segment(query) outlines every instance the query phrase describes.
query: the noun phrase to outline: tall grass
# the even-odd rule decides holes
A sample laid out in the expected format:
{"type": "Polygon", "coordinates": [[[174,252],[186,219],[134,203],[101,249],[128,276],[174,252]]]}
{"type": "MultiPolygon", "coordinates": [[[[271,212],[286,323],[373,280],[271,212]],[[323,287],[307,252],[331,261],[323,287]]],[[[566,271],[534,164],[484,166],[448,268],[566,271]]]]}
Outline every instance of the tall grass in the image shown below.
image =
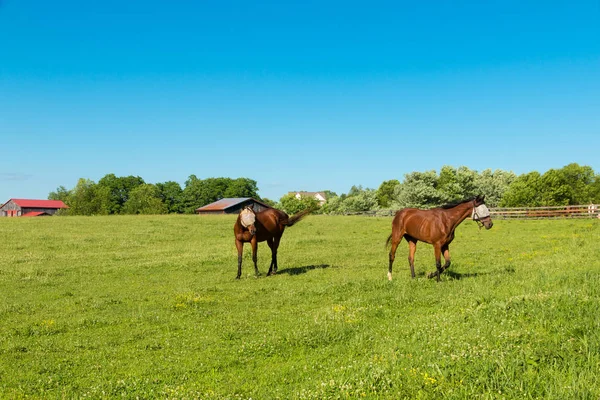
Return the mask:
{"type": "MultiPolygon", "coordinates": [[[[232,216],[123,216],[111,217],[0,218],[0,294],[0,398],[191,398],[214,399],[435,398],[506,398],[599,399],[600,395],[600,260],[598,256],[600,233],[599,221],[496,221],[493,230],[480,232],[470,220],[462,223],[450,248],[453,264],[439,283],[424,277],[435,268],[432,247],[419,243],[416,256],[417,279],[410,279],[406,242],[398,248],[393,281],[387,282],[387,249],[383,246],[391,228],[391,218],[310,216],[284,233],[278,256],[279,275],[255,277],[248,245],[245,250],[242,280],[234,280],[237,269],[232,216]]],[[[270,250],[265,243],[259,245],[259,268],[264,275],[270,263],[270,250]]]]}

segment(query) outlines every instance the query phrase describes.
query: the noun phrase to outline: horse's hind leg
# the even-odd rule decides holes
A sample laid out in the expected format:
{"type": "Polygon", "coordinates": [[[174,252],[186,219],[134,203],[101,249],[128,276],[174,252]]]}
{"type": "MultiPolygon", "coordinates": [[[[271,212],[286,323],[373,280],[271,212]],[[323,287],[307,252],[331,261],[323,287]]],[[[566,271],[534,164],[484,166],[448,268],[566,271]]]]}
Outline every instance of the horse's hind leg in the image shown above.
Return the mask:
{"type": "Polygon", "coordinates": [[[271,250],[272,256],[271,262],[267,275],[272,275],[273,273],[273,269],[276,263],[276,250],[278,250],[274,248],[274,242],[273,238],[271,238],[266,241],[268,245],[271,250]]]}
{"type": "Polygon", "coordinates": [[[391,248],[389,254],[389,263],[388,278],[391,282],[392,278],[392,268],[395,258],[396,251],[401,239],[402,238],[398,239],[394,237],[392,237],[391,248]]]}
{"type": "Polygon", "coordinates": [[[411,238],[407,238],[407,240],[409,244],[409,252],[408,259],[411,271],[411,277],[415,279],[414,261],[414,257],[416,250],[417,242],[416,240],[411,238]]]}

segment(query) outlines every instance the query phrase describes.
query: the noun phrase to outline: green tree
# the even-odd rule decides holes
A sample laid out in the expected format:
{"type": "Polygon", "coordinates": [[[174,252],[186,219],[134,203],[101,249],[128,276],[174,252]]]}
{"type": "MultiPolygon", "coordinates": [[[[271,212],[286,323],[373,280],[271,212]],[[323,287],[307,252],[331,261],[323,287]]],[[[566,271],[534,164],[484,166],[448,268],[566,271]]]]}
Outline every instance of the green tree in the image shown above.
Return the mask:
{"type": "Polygon", "coordinates": [[[227,187],[224,193],[224,197],[239,198],[247,197],[251,198],[260,199],[258,192],[257,182],[251,179],[247,178],[237,178],[229,182],[227,187]]]}
{"type": "Polygon", "coordinates": [[[301,196],[298,200],[294,194],[287,194],[280,199],[279,208],[286,212],[287,214],[291,215],[301,211],[308,208],[313,209],[319,209],[319,203],[314,197],[308,196],[301,196]]]}
{"type": "Polygon", "coordinates": [[[540,172],[534,171],[529,173],[518,176],[510,185],[500,202],[500,206],[505,207],[533,207],[542,205],[542,184],[540,172]]]}
{"type": "Polygon", "coordinates": [[[434,170],[423,172],[414,172],[405,174],[404,182],[395,188],[393,200],[391,204],[392,208],[399,209],[409,207],[423,208],[432,207],[442,204],[447,200],[446,196],[441,192],[437,190],[437,184],[438,176],[434,170]]]}
{"type": "Polygon", "coordinates": [[[91,180],[87,179],[81,178],[73,190],[69,193],[67,205],[70,207],[68,211],[69,215],[104,215],[108,214],[108,210],[104,206],[108,198],[109,194],[106,188],[101,187],[91,180]]]}
{"type": "Polygon", "coordinates": [[[478,190],[476,184],[477,172],[466,167],[462,166],[457,169],[450,166],[443,166],[436,183],[436,189],[440,194],[441,200],[444,202],[449,202],[460,201],[477,195],[478,190]]]}
{"type": "Polygon", "coordinates": [[[514,173],[501,170],[492,171],[491,169],[486,169],[476,176],[475,183],[477,194],[484,194],[486,203],[490,207],[497,207],[501,201],[512,182],[516,179],[516,175],[514,173]]]}
{"type": "Polygon", "coordinates": [[[277,202],[268,198],[262,198],[261,201],[267,205],[271,207],[276,208],[277,206],[277,202]]]}
{"type": "Polygon", "coordinates": [[[141,177],[136,176],[118,177],[113,174],[108,174],[99,180],[98,186],[108,189],[109,196],[107,200],[108,202],[105,207],[108,210],[109,214],[117,214],[121,213],[122,208],[126,201],[128,200],[130,191],[135,188],[145,183],[141,177]]]}
{"type": "Polygon", "coordinates": [[[589,196],[589,202],[596,204],[600,203],[600,174],[596,174],[592,182],[589,186],[588,190],[589,196]]]}
{"type": "Polygon", "coordinates": [[[541,198],[540,205],[545,206],[556,206],[572,204],[571,200],[573,199],[574,195],[573,187],[567,182],[565,174],[561,170],[551,169],[543,174],[540,179],[540,190],[541,198]]]}
{"type": "Polygon", "coordinates": [[[339,196],[336,194],[338,193],[328,190],[324,190],[323,192],[327,200],[329,200],[331,198],[339,196]]]}
{"type": "Polygon", "coordinates": [[[63,186],[59,186],[56,190],[55,192],[50,192],[48,196],[49,201],[50,200],[58,200],[62,201],[66,204],[67,204],[70,194],[71,194],[69,190],[68,190],[63,186]]]}
{"type": "Polygon", "coordinates": [[[343,203],[346,197],[345,195],[343,196],[335,196],[327,199],[326,203],[319,209],[322,214],[341,214],[343,211],[343,203]]]}
{"type": "Polygon", "coordinates": [[[382,183],[377,190],[376,195],[379,207],[384,208],[388,208],[391,204],[392,199],[394,196],[394,191],[396,187],[401,184],[397,179],[393,179],[389,180],[382,182],[382,183]]]}
{"type": "Polygon", "coordinates": [[[197,208],[211,203],[226,197],[225,193],[229,185],[232,180],[229,178],[210,178],[203,180],[198,179],[195,175],[191,175],[186,182],[186,186],[183,190],[183,195],[184,213],[194,213],[197,208]]]}
{"type": "Polygon", "coordinates": [[[122,213],[127,214],[164,214],[168,212],[168,208],[163,202],[161,198],[159,189],[154,184],[143,184],[136,187],[129,192],[128,200],[127,200],[122,209],[122,213]]]}
{"type": "Polygon", "coordinates": [[[183,190],[179,183],[173,181],[169,181],[164,183],[157,183],[156,187],[159,193],[160,198],[167,208],[168,213],[183,213],[183,190]]]}
{"type": "Polygon", "coordinates": [[[571,189],[571,196],[569,199],[569,204],[575,205],[585,204],[591,201],[591,187],[594,182],[594,172],[592,168],[588,166],[581,166],[576,163],[572,163],[565,166],[559,171],[563,176],[566,183],[571,189]]]}
{"type": "Polygon", "coordinates": [[[343,200],[342,207],[343,212],[360,212],[373,211],[379,209],[379,205],[377,195],[377,191],[372,189],[364,189],[357,193],[352,196],[348,196],[347,198],[343,200]]]}

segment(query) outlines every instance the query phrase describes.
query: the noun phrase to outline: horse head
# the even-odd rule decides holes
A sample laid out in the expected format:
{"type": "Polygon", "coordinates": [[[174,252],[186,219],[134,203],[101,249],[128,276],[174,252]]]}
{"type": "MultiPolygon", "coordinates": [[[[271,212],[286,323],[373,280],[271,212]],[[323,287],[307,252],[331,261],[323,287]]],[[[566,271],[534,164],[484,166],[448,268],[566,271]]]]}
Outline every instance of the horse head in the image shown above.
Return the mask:
{"type": "Polygon", "coordinates": [[[484,202],[485,195],[478,195],[473,201],[473,206],[472,219],[478,223],[478,225],[480,224],[486,228],[486,230],[492,228],[493,224],[489,210],[484,202]]]}
{"type": "Polygon", "coordinates": [[[255,224],[256,216],[252,206],[245,206],[240,213],[240,221],[243,227],[248,229],[251,235],[256,235],[256,229],[255,224]]]}

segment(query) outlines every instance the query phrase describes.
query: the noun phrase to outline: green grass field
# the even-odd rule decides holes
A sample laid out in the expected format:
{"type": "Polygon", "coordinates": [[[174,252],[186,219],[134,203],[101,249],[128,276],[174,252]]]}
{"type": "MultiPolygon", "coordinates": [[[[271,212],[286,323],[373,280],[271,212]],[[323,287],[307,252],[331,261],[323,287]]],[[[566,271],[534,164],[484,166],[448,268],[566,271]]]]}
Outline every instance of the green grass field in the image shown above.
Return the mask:
{"type": "MultiPolygon", "coordinates": [[[[255,278],[248,244],[245,248],[242,280],[235,280],[237,259],[233,236],[234,216],[123,216],[93,217],[0,218],[0,294],[0,398],[30,398],[321,399],[331,398],[582,399],[600,399],[600,220],[496,221],[491,231],[479,231],[474,221],[463,222],[450,249],[453,263],[439,284],[424,275],[434,270],[433,247],[419,243],[416,256],[417,278],[411,281],[405,241],[398,249],[393,282],[386,280],[388,254],[384,243],[391,230],[391,218],[310,216],[284,233],[279,253],[279,275],[255,278]]],[[[259,245],[259,268],[264,275],[270,263],[270,251],[265,243],[259,245]]]]}

